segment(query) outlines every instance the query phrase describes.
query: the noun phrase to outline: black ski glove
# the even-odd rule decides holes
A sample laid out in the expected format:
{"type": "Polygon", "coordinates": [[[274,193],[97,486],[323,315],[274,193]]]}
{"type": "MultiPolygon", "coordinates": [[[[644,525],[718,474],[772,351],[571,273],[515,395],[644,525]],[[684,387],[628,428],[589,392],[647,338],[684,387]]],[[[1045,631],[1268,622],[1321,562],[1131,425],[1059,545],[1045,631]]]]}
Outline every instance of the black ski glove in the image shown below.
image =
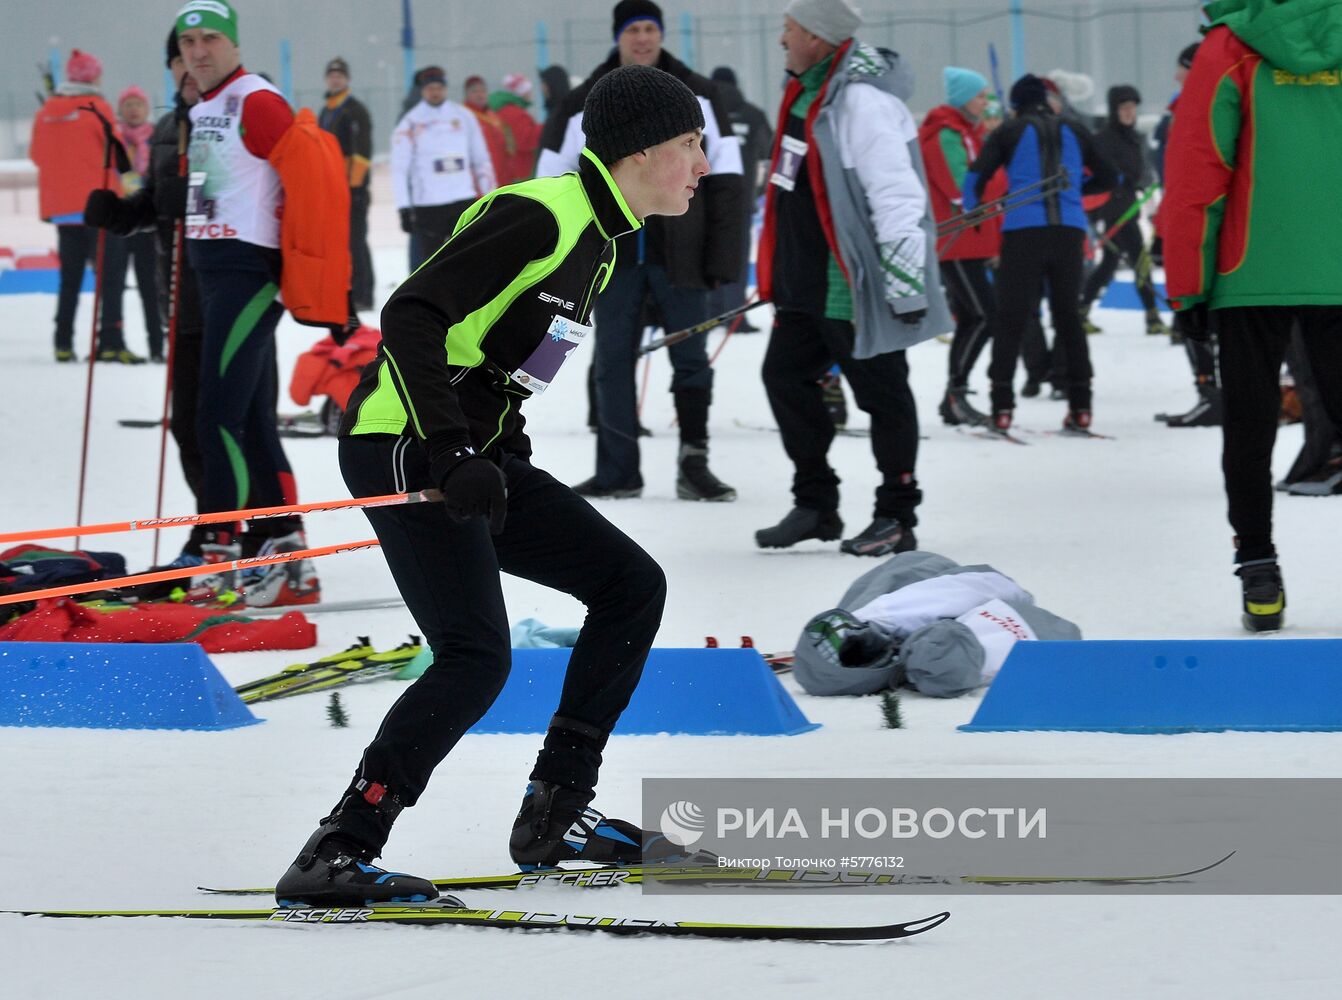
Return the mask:
{"type": "Polygon", "coordinates": [[[476,516],[483,516],[488,520],[491,534],[499,534],[503,530],[506,513],[506,482],[502,472],[493,462],[476,454],[473,448],[467,446],[437,453],[430,449],[430,467],[432,476],[442,494],[442,501],[450,518],[461,524],[476,516]]]}
{"type": "Polygon", "coordinates": [[[1210,339],[1211,334],[1209,308],[1205,301],[1195,304],[1175,314],[1174,323],[1175,329],[1187,339],[1198,342],[1204,342],[1210,339]]]}
{"type": "Polygon", "coordinates": [[[106,229],[111,228],[117,218],[120,199],[118,195],[108,189],[101,188],[90,191],[84,210],[84,221],[86,225],[106,229]]]}
{"type": "Polygon", "coordinates": [[[156,180],[153,195],[155,212],[161,218],[172,219],[185,217],[189,181],[187,177],[172,175],[156,180]]]}
{"type": "Polygon", "coordinates": [[[400,226],[402,232],[409,234],[413,233],[415,218],[413,209],[409,208],[403,208],[399,210],[400,226]]]}

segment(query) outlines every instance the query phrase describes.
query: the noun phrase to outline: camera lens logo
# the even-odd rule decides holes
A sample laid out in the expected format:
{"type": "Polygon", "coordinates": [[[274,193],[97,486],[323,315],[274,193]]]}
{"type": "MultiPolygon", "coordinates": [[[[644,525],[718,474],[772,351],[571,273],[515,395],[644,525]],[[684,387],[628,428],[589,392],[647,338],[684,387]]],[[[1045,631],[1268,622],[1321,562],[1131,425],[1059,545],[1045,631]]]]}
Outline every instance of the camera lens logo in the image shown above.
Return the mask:
{"type": "Polygon", "coordinates": [[[688,847],[700,840],[704,833],[705,821],[703,810],[694,803],[687,800],[681,800],[670,804],[662,813],[659,824],[662,833],[668,840],[680,847],[688,847]]]}

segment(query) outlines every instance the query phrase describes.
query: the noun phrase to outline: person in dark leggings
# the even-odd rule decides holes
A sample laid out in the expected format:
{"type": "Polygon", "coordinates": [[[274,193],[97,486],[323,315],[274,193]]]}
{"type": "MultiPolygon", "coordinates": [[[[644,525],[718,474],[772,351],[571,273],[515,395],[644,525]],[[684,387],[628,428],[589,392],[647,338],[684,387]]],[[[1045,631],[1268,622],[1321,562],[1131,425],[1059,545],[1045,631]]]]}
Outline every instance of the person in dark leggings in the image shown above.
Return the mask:
{"type": "Polygon", "coordinates": [[[1025,331],[1046,289],[1058,348],[1064,353],[1069,411],[1063,422],[1064,431],[1084,433],[1090,428],[1092,401],[1089,351],[1078,310],[1082,278],[1082,249],[1087,224],[1080,196],[1108,190],[1114,183],[1113,169],[1095,150],[1089,133],[1064,121],[1049,106],[1044,82],[1028,73],[1013,85],[1010,98],[1016,117],[992,133],[964,180],[964,208],[969,212],[981,201],[988,181],[999,168],[1006,168],[1009,195],[1035,185],[1036,196],[1006,212],[998,280],[998,328],[989,369],[994,428],[1005,434],[1011,427],[1015,398],[1013,381],[1025,331]]]}
{"type": "Polygon", "coordinates": [[[279,904],[360,906],[373,901],[434,899],[433,882],[375,866],[400,811],[418,803],[436,767],[495,701],[510,671],[510,639],[501,572],[568,593],[586,605],[586,617],[566,668],[562,694],[543,741],[509,839],[510,857],[523,869],[555,867],[564,862],[611,864],[684,858],[679,847],[590,808],[608,736],[634,692],[660,623],[666,596],[665,575],[654,560],[575,491],[535,465],[519,405],[549,384],[589,328],[592,303],[613,269],[616,237],[639,230],[648,214],[683,215],[708,165],[702,146],[703,112],[693,93],[673,75],[635,64],[605,74],[591,89],[582,115],[586,141],[577,171],[503,187],[470,205],[451,238],[394,293],[384,309],[381,351],[351,396],[340,431],[340,469],[353,496],[438,489],[441,501],[366,510],[398,588],[434,654],[433,663],[392,705],[343,793],[275,887],[279,904]]]}
{"type": "MultiPolygon", "coordinates": [[[[1294,329],[1313,376],[1318,406],[1335,426],[1342,426],[1342,271],[1328,249],[1342,223],[1338,202],[1317,196],[1317,164],[1336,162],[1340,142],[1334,123],[1342,119],[1342,94],[1333,71],[1321,69],[1316,61],[1322,43],[1332,60],[1342,33],[1342,7],[1326,0],[1300,0],[1214,15],[1193,60],[1171,128],[1166,165],[1167,191],[1161,214],[1169,297],[1185,339],[1217,338],[1222,392],[1222,468],[1242,603],[1241,624],[1252,633],[1282,628],[1287,597],[1273,537],[1271,459],[1281,411],[1280,370],[1294,329]]],[[[1335,539],[1318,528],[1314,545],[1327,547],[1335,539]]]]}

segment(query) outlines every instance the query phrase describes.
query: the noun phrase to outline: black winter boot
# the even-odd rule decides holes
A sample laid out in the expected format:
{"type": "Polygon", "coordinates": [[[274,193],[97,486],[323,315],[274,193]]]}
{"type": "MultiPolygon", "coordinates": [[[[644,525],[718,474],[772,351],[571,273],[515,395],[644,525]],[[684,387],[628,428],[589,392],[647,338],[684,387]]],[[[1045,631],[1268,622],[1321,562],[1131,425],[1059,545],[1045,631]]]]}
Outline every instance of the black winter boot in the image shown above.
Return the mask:
{"type": "MultiPolygon", "coordinates": [[[[360,907],[377,903],[429,902],[439,898],[439,893],[431,881],[406,874],[389,872],[371,863],[375,853],[341,832],[337,827],[327,823],[319,827],[310,837],[298,856],[276,885],[275,896],[279,906],[329,906],[360,907]]],[[[439,902],[449,906],[465,906],[454,897],[444,896],[439,902]]]]}
{"type": "Polygon", "coordinates": [[[706,444],[682,442],[678,458],[677,495],[679,499],[686,500],[723,502],[737,500],[737,493],[733,488],[721,482],[709,468],[707,460],[708,450],[706,444]]]}
{"type": "Polygon", "coordinates": [[[1279,567],[1275,557],[1243,562],[1235,572],[1241,578],[1243,606],[1242,623],[1244,628],[1251,632],[1279,630],[1283,626],[1286,597],[1279,567]]]}
{"type": "Polygon", "coordinates": [[[832,541],[840,538],[843,531],[843,523],[836,511],[822,511],[804,507],[794,507],[777,525],[756,531],[755,536],[757,546],[761,548],[787,548],[803,540],[813,538],[823,541],[832,541]]]}
{"type": "Polygon", "coordinates": [[[989,416],[974,408],[967,399],[968,389],[967,385],[949,385],[940,404],[939,411],[944,423],[949,426],[964,425],[975,427],[986,426],[990,421],[989,416]]]}

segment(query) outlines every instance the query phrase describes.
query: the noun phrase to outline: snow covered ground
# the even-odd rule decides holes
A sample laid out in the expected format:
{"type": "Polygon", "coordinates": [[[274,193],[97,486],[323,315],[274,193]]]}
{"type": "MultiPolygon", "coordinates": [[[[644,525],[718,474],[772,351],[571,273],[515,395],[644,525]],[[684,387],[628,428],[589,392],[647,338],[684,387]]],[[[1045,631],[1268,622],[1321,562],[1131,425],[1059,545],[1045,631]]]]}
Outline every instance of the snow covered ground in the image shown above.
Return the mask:
{"type": "MultiPolygon", "coordinates": [[[[448,995],[813,996],[825,991],[856,997],[1323,997],[1342,986],[1334,955],[1342,905],[1330,897],[1094,897],[956,897],[948,924],[913,941],[871,946],[596,939],[580,935],[455,929],[286,927],[132,921],[69,922],[0,917],[0,995],[8,997],[426,997],[448,995]]],[[[921,548],[999,567],[1094,638],[1222,638],[1242,635],[1219,474],[1219,431],[1166,429],[1152,413],[1186,408],[1194,397],[1184,353],[1142,333],[1140,312],[1099,311],[1105,335],[1090,338],[1096,366],[1096,427],[1117,440],[1085,441],[1032,435],[1029,448],[979,440],[942,426],[936,413],[948,348],[933,341],[910,353],[923,424],[921,548]]],[[[266,724],[218,734],[0,728],[0,909],[202,906],[196,884],[272,884],[342,787],[398,687],[390,682],[351,689],[343,696],[351,728],[331,729],[321,696],[264,705],[266,724]]],[[[1342,777],[1340,735],[960,734],[978,701],[904,698],[906,729],[883,730],[876,699],[812,699],[784,681],[820,731],[793,738],[613,738],[597,805],[613,814],[637,816],[640,778],[681,776],[1342,777]]],[[[758,376],[766,337],[735,336],[718,359],[711,464],[741,495],[733,505],[691,504],[674,499],[675,437],[665,358],[654,361],[643,420],[656,434],[643,445],[644,497],[601,507],[666,566],[671,594],[659,645],[688,646],[750,634],[762,648],[789,648],[806,617],[831,606],[868,563],[813,541],[784,552],[757,551],[751,534],[789,509],[789,467],[775,433],[740,426],[772,423],[758,376]]],[[[0,521],[8,531],[73,522],[86,367],[53,365],[50,344],[51,297],[0,297],[4,488],[0,521]]],[[[386,861],[399,869],[429,875],[507,871],[506,838],[538,741],[533,737],[468,737],[440,770],[423,802],[400,819],[386,861]]],[[[118,417],[154,418],[161,405],[163,368],[97,367],[87,521],[152,515],[158,433],[117,426],[118,417]]],[[[762,922],[802,919],[852,923],[911,919],[943,908],[938,897],[648,897],[629,887],[598,894],[536,889],[526,900],[476,893],[479,904],[762,922]]],[[[1342,637],[1337,571],[1342,501],[1280,498],[1276,531],[1290,597],[1286,637],[1342,637]]],[[[527,410],[539,464],[572,483],[592,472],[581,363],[527,410]]],[[[217,666],[233,684],[344,647],[359,633],[390,647],[416,628],[403,610],[316,616],[321,643],[314,653],[218,655],[217,666]]],[[[329,558],[320,567],[325,599],[335,601],[395,593],[377,550],[329,558]]],[[[868,522],[875,474],[866,440],[840,437],[831,455],[844,480],[843,517],[853,532],[868,522]]],[[[344,496],[331,438],[288,442],[303,500],[344,496]]],[[[510,617],[577,625],[582,610],[568,598],[508,579],[510,617]]],[[[367,536],[361,514],[333,513],[310,518],[307,535],[316,546],[367,536]]],[[[1022,399],[1017,418],[1025,429],[1056,428],[1064,404],[1022,399]]],[[[283,379],[313,336],[286,320],[280,330],[283,379]]],[[[405,269],[402,249],[377,249],[380,296],[405,269]]],[[[1302,438],[1297,427],[1282,431],[1276,470],[1284,473],[1302,438]]],[[[148,538],[115,538],[134,567],[149,563],[148,538]]],[[[170,475],[166,511],[190,511],[187,489],[170,475]]],[[[129,344],[145,344],[128,297],[129,344]]]]}

